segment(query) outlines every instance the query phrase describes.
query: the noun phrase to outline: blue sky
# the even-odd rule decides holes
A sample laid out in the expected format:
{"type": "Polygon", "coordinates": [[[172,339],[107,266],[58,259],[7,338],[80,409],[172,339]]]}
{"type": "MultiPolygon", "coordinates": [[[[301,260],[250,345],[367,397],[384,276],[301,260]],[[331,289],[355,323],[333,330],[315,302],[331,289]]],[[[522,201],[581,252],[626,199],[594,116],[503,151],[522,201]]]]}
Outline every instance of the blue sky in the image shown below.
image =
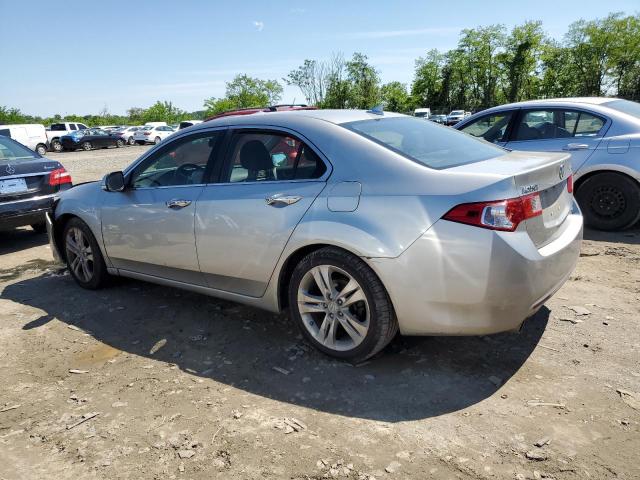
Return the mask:
{"type": "MultiPolygon", "coordinates": [[[[591,19],[605,16],[610,12],[636,13],[640,8],[639,0],[581,1],[538,0],[534,2],[452,0],[428,1],[406,0],[366,1],[332,0],[319,2],[277,1],[136,0],[131,2],[63,2],[21,0],[0,0],[0,60],[3,65],[0,77],[0,105],[16,106],[26,113],[41,115],[96,113],[106,106],[111,113],[121,114],[130,106],[147,107],[156,100],[171,100],[179,107],[189,111],[201,109],[204,98],[223,95],[225,83],[238,73],[279,80],[306,58],[327,59],[334,52],[343,52],[348,58],[355,50],[365,53],[379,70],[383,81],[399,80],[410,83],[415,59],[431,48],[448,49],[456,45],[461,29],[498,23],[509,27],[527,20],[542,20],[548,34],[560,39],[570,23],[580,18],[591,19]]],[[[283,102],[305,101],[300,92],[294,87],[285,87],[283,102]]]]}

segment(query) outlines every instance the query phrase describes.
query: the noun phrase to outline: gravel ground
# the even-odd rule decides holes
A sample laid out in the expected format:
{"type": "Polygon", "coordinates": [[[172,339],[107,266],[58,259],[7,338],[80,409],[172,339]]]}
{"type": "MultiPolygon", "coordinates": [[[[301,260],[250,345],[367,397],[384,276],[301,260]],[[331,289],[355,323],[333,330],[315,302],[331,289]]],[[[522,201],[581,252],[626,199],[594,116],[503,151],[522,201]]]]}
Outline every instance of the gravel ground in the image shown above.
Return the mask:
{"type": "MultiPolygon", "coordinates": [[[[331,360],[308,347],[286,317],[178,290],[124,279],[97,293],[79,289],[65,271],[53,263],[45,237],[23,228],[0,237],[0,479],[58,478],[166,479],[257,478],[444,479],[640,479],[640,367],[638,318],[640,311],[640,230],[614,234],[587,232],[579,265],[570,280],[519,333],[467,338],[397,338],[381,355],[361,366],[331,360]]],[[[111,170],[122,168],[144,150],[141,146],[115,150],[54,154],[72,173],[76,182],[96,179],[111,170]]]]}

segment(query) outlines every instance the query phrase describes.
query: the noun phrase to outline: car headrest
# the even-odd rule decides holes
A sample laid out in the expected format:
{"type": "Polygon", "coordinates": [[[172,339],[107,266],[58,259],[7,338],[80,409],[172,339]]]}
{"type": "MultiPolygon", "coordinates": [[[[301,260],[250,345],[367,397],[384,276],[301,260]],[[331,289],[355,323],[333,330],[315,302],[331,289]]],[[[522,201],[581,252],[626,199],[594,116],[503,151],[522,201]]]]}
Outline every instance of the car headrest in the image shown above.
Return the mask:
{"type": "Polygon", "coordinates": [[[272,170],[274,167],[271,156],[263,143],[258,140],[251,140],[243,145],[240,152],[240,162],[243,168],[252,171],[257,171],[272,170]]]}

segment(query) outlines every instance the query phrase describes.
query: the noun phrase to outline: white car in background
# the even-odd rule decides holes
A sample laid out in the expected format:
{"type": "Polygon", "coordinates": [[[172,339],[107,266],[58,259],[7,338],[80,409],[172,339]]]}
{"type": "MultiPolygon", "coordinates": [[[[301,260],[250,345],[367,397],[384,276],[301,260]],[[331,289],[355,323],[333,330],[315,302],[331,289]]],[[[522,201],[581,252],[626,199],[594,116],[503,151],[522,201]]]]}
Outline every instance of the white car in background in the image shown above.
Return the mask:
{"type": "Polygon", "coordinates": [[[111,133],[119,136],[129,145],[134,145],[135,142],[134,137],[135,132],[144,127],[140,126],[126,126],[115,130],[111,133]]]}
{"type": "Polygon", "coordinates": [[[174,130],[170,127],[166,125],[162,125],[158,126],[146,126],[141,128],[134,133],[134,142],[141,145],[149,143],[158,144],[167,137],[174,133],[174,130]]]}
{"type": "Polygon", "coordinates": [[[30,149],[36,151],[39,155],[44,156],[48,149],[49,142],[44,125],[40,124],[17,124],[15,125],[0,125],[0,135],[2,135],[13,139],[30,149]]]}

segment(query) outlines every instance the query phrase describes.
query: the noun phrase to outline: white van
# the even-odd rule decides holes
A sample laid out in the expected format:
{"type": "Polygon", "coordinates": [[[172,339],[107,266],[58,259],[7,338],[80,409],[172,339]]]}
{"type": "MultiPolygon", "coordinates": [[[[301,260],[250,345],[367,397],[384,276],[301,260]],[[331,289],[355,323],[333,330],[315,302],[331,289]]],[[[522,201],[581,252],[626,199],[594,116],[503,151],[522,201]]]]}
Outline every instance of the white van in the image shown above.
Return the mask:
{"type": "Polygon", "coordinates": [[[159,126],[167,126],[167,123],[165,122],[146,122],[145,125],[146,126],[156,127],[159,126]]]}
{"type": "Polygon", "coordinates": [[[40,124],[16,124],[14,125],[0,125],[0,135],[2,135],[13,139],[41,155],[43,155],[47,152],[49,143],[44,125],[40,124]]]}
{"type": "Polygon", "coordinates": [[[414,111],[414,116],[417,117],[427,119],[431,116],[431,113],[430,108],[416,108],[414,111]]]}

